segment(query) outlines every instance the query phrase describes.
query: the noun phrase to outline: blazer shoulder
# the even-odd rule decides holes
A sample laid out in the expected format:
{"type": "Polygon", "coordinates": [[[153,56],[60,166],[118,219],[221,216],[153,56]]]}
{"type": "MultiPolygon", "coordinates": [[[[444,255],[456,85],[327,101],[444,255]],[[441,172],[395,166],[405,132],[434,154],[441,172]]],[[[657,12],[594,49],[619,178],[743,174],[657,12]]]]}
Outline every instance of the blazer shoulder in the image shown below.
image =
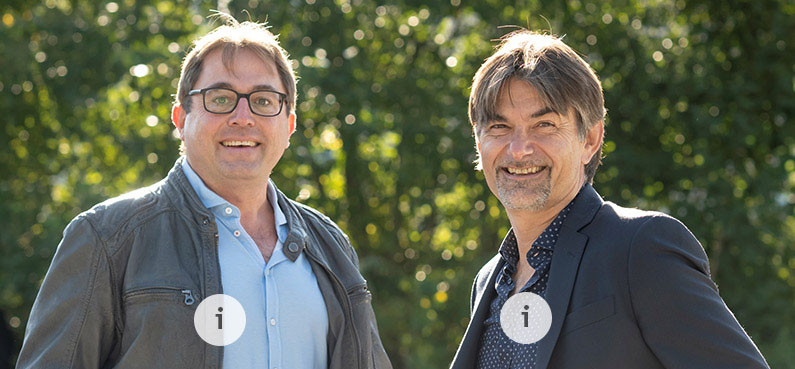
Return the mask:
{"type": "Polygon", "coordinates": [[[643,229],[648,229],[650,225],[653,227],[657,225],[680,227],[686,229],[683,223],[671,216],[662,212],[623,207],[611,202],[605,202],[603,207],[598,212],[592,224],[601,227],[606,227],[625,234],[634,234],[643,229]]]}
{"type": "Polygon", "coordinates": [[[654,217],[664,217],[673,218],[666,214],[658,211],[652,211],[635,208],[631,208],[620,206],[607,200],[597,216],[604,215],[613,215],[623,222],[637,222],[642,223],[654,217]]]}
{"type": "Polygon", "coordinates": [[[623,207],[611,202],[605,202],[604,206],[597,215],[597,218],[611,218],[621,224],[630,226],[636,230],[647,230],[656,228],[669,230],[674,229],[678,229],[690,233],[686,226],[679,220],[672,216],[662,212],[623,207]]]}

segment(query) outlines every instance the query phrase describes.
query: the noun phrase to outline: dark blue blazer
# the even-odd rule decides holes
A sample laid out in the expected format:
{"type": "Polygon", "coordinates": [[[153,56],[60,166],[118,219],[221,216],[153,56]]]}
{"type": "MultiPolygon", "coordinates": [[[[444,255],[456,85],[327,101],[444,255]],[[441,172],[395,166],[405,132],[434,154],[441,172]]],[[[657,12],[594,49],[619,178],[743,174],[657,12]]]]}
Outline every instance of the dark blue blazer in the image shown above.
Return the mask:
{"type": "MultiPolygon", "coordinates": [[[[603,200],[590,185],[586,185],[563,226],[553,254],[546,299],[552,309],[552,324],[549,332],[539,343],[536,369],[582,368],[603,369],[638,368],[646,369],[663,368],[769,368],[764,358],[719,295],[717,287],[711,279],[706,254],[698,241],[680,221],[661,213],[624,208],[603,200]]],[[[475,369],[484,320],[488,317],[489,305],[495,295],[495,278],[503,263],[498,254],[483,267],[475,278],[471,300],[471,320],[450,369],[475,369]]]]}

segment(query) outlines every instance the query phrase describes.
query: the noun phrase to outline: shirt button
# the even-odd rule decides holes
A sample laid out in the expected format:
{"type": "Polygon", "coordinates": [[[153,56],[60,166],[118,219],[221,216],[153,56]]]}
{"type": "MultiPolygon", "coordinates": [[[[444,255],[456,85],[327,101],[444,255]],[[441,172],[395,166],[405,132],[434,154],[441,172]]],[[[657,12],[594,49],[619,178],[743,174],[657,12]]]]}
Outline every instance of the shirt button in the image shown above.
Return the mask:
{"type": "Polygon", "coordinates": [[[266,270],[264,274],[267,276],[269,276],[270,272],[269,268],[268,270],[266,270]]]}
{"type": "Polygon", "coordinates": [[[234,232],[234,236],[237,237],[239,237],[241,233],[240,232],[239,230],[235,230],[234,232]]]}
{"type": "Polygon", "coordinates": [[[293,253],[297,252],[299,248],[297,244],[293,242],[288,245],[288,250],[292,253],[293,253]]]}
{"type": "Polygon", "coordinates": [[[232,209],[231,207],[227,207],[225,210],[225,213],[228,214],[232,214],[232,209]]]}
{"type": "Polygon", "coordinates": [[[270,325],[275,326],[276,324],[276,320],[272,318],[271,320],[270,318],[270,325]]]}

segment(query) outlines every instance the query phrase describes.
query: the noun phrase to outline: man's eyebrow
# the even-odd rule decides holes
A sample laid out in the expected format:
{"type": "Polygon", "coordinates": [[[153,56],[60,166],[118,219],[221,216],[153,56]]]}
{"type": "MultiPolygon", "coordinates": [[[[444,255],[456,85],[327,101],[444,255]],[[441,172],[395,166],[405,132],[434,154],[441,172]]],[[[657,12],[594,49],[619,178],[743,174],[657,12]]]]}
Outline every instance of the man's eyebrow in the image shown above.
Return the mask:
{"type": "Polygon", "coordinates": [[[232,88],[231,84],[224,82],[217,82],[205,88],[225,88],[232,89],[232,88]]]}
{"type": "Polygon", "coordinates": [[[274,86],[267,84],[261,84],[253,87],[252,91],[255,90],[269,90],[271,91],[282,92],[274,86]]]}
{"type": "Polygon", "coordinates": [[[542,109],[531,114],[530,118],[535,118],[551,113],[555,113],[555,112],[552,108],[548,107],[546,107],[542,109]]]}
{"type": "MultiPolygon", "coordinates": [[[[550,113],[556,113],[553,109],[549,107],[545,107],[545,108],[539,110],[535,112],[530,115],[530,118],[537,118],[550,113]]],[[[507,120],[504,116],[495,113],[490,121],[499,122],[507,122],[507,120]]]]}
{"type": "MultiPolygon", "coordinates": [[[[269,84],[261,84],[254,86],[251,90],[251,91],[260,90],[266,90],[280,92],[280,91],[273,86],[269,84]]],[[[217,82],[207,87],[208,88],[225,88],[234,90],[234,89],[231,84],[230,84],[226,82],[217,82]]]]}

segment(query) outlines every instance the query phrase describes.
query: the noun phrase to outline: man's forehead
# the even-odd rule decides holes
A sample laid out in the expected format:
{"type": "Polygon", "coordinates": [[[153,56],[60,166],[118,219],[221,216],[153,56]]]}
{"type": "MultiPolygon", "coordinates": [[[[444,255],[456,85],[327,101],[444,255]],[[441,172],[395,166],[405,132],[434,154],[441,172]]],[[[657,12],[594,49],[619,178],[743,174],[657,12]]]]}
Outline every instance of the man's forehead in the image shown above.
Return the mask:
{"type": "Polygon", "coordinates": [[[520,79],[512,78],[504,83],[496,97],[493,112],[494,114],[493,119],[499,121],[506,121],[504,114],[506,110],[519,108],[523,114],[523,119],[528,119],[537,118],[550,113],[563,117],[565,115],[559,111],[542,95],[538,91],[531,83],[520,79]]]}
{"type": "MultiPolygon", "coordinates": [[[[205,83],[224,84],[228,85],[232,82],[223,76],[227,74],[236,79],[243,79],[254,86],[270,86],[277,91],[283,91],[283,85],[279,76],[274,62],[266,56],[248,49],[242,48],[232,49],[228,52],[223,46],[209,51],[204,59],[201,72],[198,81],[205,83]]],[[[221,87],[232,87],[230,86],[217,86],[221,87]]]]}
{"type": "Polygon", "coordinates": [[[514,104],[516,100],[542,100],[542,99],[535,87],[529,82],[515,78],[511,78],[503,83],[499,88],[496,98],[496,105],[498,106],[502,104],[514,104]]]}

